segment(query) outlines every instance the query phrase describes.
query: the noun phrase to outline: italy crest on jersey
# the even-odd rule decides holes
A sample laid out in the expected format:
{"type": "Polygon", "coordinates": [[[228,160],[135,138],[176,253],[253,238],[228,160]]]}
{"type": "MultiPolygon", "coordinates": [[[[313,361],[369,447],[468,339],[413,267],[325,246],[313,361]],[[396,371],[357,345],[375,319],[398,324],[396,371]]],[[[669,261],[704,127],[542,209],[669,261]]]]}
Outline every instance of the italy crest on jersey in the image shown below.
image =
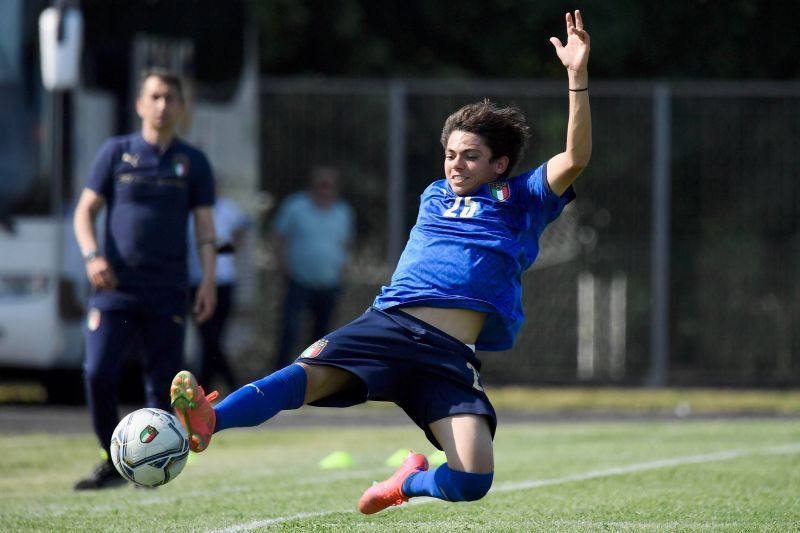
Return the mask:
{"type": "Polygon", "coordinates": [[[501,202],[506,201],[510,196],[510,187],[508,181],[498,181],[489,184],[489,189],[491,194],[493,198],[501,202]]]}
{"type": "Polygon", "coordinates": [[[173,158],[172,163],[172,168],[177,177],[184,177],[188,175],[189,169],[189,161],[188,157],[183,154],[178,154],[173,158]]]}

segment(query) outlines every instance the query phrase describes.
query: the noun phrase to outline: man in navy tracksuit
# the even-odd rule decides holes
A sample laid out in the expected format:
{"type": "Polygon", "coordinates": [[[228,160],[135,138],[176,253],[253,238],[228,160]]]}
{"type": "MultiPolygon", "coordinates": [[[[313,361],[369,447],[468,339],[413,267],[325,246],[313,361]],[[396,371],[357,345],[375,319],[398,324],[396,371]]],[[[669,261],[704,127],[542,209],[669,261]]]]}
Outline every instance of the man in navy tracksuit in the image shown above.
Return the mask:
{"type": "MultiPolygon", "coordinates": [[[[181,79],[166,71],[153,69],[143,76],[135,108],[143,124],[140,132],[110,139],[99,150],[75,211],[74,230],[85,261],[86,273],[93,287],[85,329],[86,349],[84,371],[87,402],[92,415],[94,429],[103,450],[107,450],[113,431],[119,420],[117,390],[123,356],[136,340],[142,346],[146,399],[149,406],[170,410],[168,391],[171,379],[182,366],[188,281],[186,227],[189,214],[193,213],[203,277],[193,303],[193,311],[199,323],[213,315],[216,303],[215,261],[215,232],[211,209],[215,199],[212,173],[208,160],[202,152],[177,138],[176,129],[184,109],[181,79]],[[104,246],[99,248],[95,230],[95,218],[104,205],[107,209],[104,246]]],[[[109,459],[100,462],[90,474],[75,485],[76,490],[108,488],[124,482],[109,459]]]]}

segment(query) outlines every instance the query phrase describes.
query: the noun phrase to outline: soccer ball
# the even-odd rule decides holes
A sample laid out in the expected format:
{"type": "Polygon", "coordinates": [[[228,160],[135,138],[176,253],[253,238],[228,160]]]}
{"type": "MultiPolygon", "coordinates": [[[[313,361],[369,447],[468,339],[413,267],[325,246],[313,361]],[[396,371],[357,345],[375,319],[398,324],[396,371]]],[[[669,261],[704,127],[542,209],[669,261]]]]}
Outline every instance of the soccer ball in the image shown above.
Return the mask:
{"type": "Polygon", "coordinates": [[[151,487],[162,485],[174,479],[183,469],[187,461],[189,452],[189,441],[186,431],[174,415],[163,410],[154,408],[143,408],[130,413],[121,420],[114,431],[110,445],[110,455],[117,470],[125,479],[140,485],[151,487]]]}

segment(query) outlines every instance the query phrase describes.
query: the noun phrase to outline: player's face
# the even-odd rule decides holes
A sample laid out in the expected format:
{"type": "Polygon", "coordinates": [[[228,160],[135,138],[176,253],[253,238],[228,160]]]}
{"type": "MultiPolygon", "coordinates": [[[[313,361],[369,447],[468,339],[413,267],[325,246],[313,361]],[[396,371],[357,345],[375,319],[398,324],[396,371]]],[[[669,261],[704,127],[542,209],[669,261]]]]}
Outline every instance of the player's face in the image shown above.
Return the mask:
{"type": "Polygon", "coordinates": [[[182,102],[175,88],[155,76],[151,76],[144,83],[136,105],[137,113],[143,122],[144,126],[160,131],[170,131],[175,128],[183,110],[182,102]]]}
{"type": "Polygon", "coordinates": [[[460,196],[469,194],[484,184],[495,181],[505,170],[509,159],[505,156],[492,160],[491,151],[481,136],[471,133],[457,130],[452,133],[448,139],[445,154],[444,168],[446,178],[453,192],[460,196]]]}

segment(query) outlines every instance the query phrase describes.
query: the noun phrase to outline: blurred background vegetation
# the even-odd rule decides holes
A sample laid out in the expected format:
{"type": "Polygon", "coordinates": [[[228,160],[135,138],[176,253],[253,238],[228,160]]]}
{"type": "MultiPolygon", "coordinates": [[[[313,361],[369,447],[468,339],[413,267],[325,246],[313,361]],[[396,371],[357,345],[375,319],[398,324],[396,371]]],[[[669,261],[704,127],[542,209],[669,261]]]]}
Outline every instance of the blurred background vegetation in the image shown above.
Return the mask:
{"type": "MultiPolygon", "coordinates": [[[[233,30],[241,16],[251,18],[260,39],[260,72],[265,75],[337,76],[387,78],[393,77],[562,79],[561,66],[553,62],[549,36],[564,36],[564,13],[581,8],[589,33],[597,37],[592,44],[591,73],[597,79],[755,79],[794,80],[800,72],[796,54],[800,46],[800,35],[794,29],[799,11],[797,3],[768,0],[680,0],[672,2],[642,2],[635,0],[572,1],[490,0],[376,2],[368,0],[250,0],[243,12],[240,1],[220,2],[213,0],[151,0],[143,3],[123,0],[81,0],[80,5],[93,14],[87,20],[87,45],[102,41],[106,57],[113,57],[113,49],[126,47],[132,34],[146,26],[150,32],[166,35],[218,35],[221,39],[200,41],[197,54],[219,60],[199,63],[198,78],[224,80],[238,65],[235,54],[225,54],[225,48],[241,46],[241,35],[233,30]],[[214,8],[216,17],[196,17],[214,8]]],[[[119,61],[109,61],[101,67],[110,70],[123,68],[119,61]]],[[[50,1],[33,0],[44,6],[50,1]]]]}
{"type": "Polygon", "coordinates": [[[593,77],[605,79],[797,79],[800,69],[795,53],[800,47],[800,35],[791,29],[798,17],[798,3],[754,0],[680,0],[672,2],[643,2],[636,0],[571,1],[491,0],[375,2],[368,0],[272,0],[253,3],[261,40],[261,73],[268,75],[357,76],[361,77],[562,78],[561,66],[552,61],[552,47],[547,38],[564,34],[564,12],[581,8],[589,33],[597,37],[592,44],[590,70],[593,77]]]}

